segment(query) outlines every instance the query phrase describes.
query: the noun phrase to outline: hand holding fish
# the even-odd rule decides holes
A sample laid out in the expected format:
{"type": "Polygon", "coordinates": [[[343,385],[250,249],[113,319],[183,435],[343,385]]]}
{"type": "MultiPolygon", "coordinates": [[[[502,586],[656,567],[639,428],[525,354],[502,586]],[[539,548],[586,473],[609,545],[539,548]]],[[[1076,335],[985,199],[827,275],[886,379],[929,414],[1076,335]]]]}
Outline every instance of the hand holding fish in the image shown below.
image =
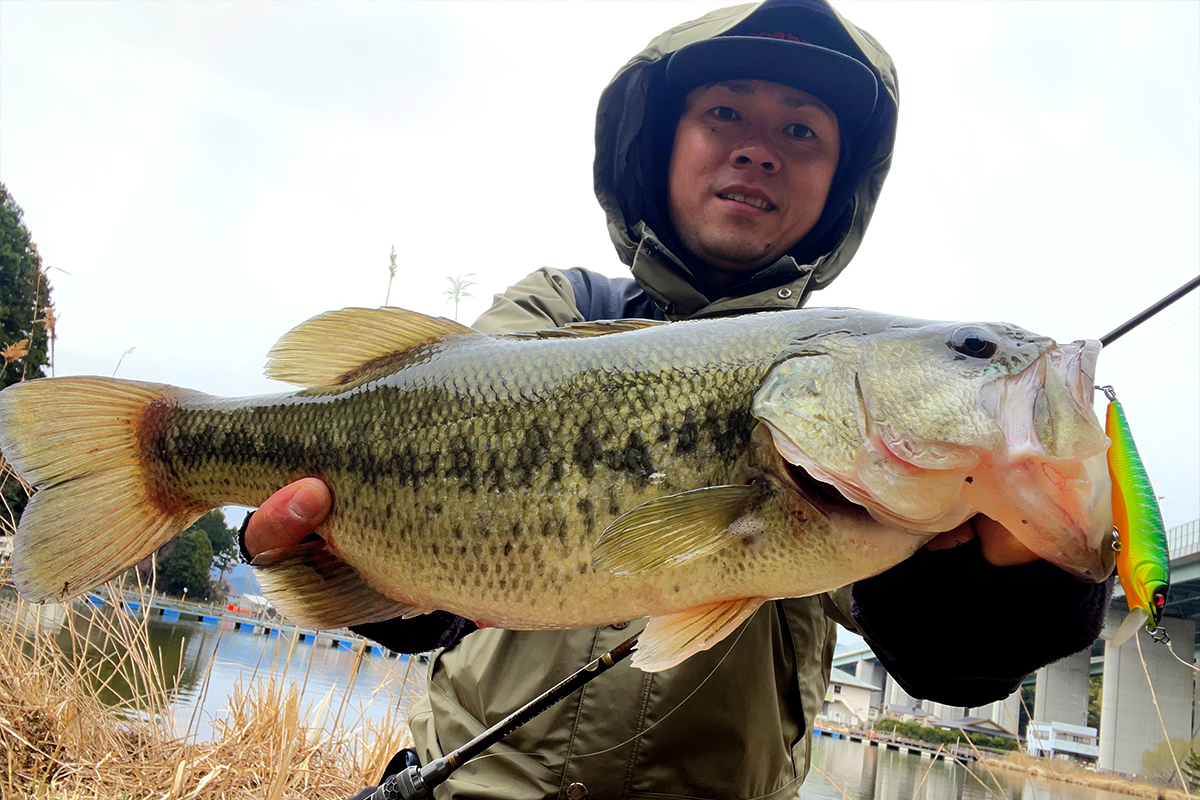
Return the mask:
{"type": "Polygon", "coordinates": [[[258,508],[247,524],[244,536],[244,545],[252,557],[271,550],[293,548],[321,525],[332,509],[332,496],[324,482],[317,478],[304,478],[280,489],[258,508]]]}

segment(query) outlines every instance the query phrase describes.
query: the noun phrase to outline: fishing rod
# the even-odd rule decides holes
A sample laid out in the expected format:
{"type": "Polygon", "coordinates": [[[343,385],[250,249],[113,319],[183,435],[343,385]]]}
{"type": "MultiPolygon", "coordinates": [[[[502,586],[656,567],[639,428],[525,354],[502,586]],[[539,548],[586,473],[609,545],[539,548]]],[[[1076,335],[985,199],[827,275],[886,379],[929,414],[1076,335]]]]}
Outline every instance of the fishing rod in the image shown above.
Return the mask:
{"type": "Polygon", "coordinates": [[[433,800],[433,790],[444,782],[459,767],[519,727],[628,657],[638,642],[639,632],[599,657],[449,754],[434,760],[424,767],[411,766],[385,780],[371,796],[372,800],[433,800]]]}
{"type": "MultiPolygon", "coordinates": [[[[371,796],[371,800],[433,800],[433,790],[445,782],[454,771],[516,729],[628,657],[638,642],[639,632],[529,702],[457,749],[423,767],[411,766],[383,781],[371,796]]],[[[1101,345],[1106,346],[1200,286],[1200,275],[1101,338],[1101,345]]]]}
{"type": "Polygon", "coordinates": [[[1196,276],[1173,292],[1164,297],[1156,303],[1100,338],[1101,346],[1107,347],[1123,335],[1147,320],[1200,286],[1200,276],[1196,276]]]}

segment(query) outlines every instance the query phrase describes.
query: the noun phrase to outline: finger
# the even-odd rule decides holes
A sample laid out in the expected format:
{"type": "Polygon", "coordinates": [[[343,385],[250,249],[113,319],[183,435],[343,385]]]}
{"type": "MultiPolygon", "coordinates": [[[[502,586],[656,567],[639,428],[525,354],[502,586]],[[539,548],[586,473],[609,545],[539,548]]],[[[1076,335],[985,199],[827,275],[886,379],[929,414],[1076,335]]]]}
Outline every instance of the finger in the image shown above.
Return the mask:
{"type": "Polygon", "coordinates": [[[328,488],[321,480],[314,478],[305,478],[283,487],[262,504],[249,521],[245,535],[246,550],[253,556],[272,549],[294,546],[323,522],[331,509],[332,497],[328,488]]]}
{"type": "Polygon", "coordinates": [[[1039,559],[1038,555],[1024,545],[1001,524],[979,513],[974,519],[975,525],[980,541],[982,553],[986,561],[995,566],[1014,566],[1029,563],[1039,559]]]}
{"type": "Polygon", "coordinates": [[[925,549],[933,551],[953,548],[965,543],[976,537],[976,533],[972,521],[968,520],[959,526],[951,530],[939,534],[925,545],[925,549]]]}

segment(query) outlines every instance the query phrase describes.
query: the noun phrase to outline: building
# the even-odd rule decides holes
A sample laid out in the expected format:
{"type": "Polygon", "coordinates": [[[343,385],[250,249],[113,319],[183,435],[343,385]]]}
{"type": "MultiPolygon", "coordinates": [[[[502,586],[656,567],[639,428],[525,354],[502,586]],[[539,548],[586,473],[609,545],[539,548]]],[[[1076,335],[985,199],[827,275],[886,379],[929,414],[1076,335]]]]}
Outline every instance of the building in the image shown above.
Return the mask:
{"type": "Polygon", "coordinates": [[[1031,721],[1026,730],[1026,749],[1030,755],[1074,761],[1085,764],[1095,764],[1099,756],[1098,732],[1095,728],[1059,722],[1039,722],[1031,721]]]}
{"type": "Polygon", "coordinates": [[[819,717],[832,722],[856,728],[866,728],[875,715],[871,702],[871,693],[877,690],[875,686],[835,667],[832,671],[829,684],[819,717]]]}

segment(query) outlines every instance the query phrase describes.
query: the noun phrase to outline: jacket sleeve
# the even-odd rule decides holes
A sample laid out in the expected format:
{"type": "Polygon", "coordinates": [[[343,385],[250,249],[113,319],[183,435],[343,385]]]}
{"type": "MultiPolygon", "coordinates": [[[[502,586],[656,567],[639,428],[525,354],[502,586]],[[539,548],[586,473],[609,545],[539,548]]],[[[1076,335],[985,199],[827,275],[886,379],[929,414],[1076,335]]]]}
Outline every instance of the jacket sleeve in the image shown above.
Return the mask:
{"type": "Polygon", "coordinates": [[[909,695],[951,705],[978,706],[1010,696],[1029,672],[1091,646],[1099,634],[1113,588],[1113,577],[1100,584],[1084,583],[1044,560],[1013,567],[995,567],[986,562],[977,539],[947,550],[921,551],[885,573],[853,584],[850,611],[856,626],[889,673],[909,695]]]}
{"type": "Polygon", "coordinates": [[[584,317],[577,307],[573,288],[569,280],[561,271],[550,268],[541,268],[510,287],[504,293],[495,295],[492,306],[479,317],[472,327],[484,333],[511,333],[542,330],[584,321],[584,317]]]}
{"type": "MultiPolygon", "coordinates": [[[[574,293],[569,280],[558,270],[542,268],[495,296],[493,304],[473,325],[475,329],[488,333],[507,333],[556,327],[583,320],[575,304],[574,293]]],[[[399,618],[351,627],[353,631],[373,640],[396,652],[415,653],[451,646],[478,629],[474,622],[447,612],[437,611],[408,619],[399,618]]]]}

